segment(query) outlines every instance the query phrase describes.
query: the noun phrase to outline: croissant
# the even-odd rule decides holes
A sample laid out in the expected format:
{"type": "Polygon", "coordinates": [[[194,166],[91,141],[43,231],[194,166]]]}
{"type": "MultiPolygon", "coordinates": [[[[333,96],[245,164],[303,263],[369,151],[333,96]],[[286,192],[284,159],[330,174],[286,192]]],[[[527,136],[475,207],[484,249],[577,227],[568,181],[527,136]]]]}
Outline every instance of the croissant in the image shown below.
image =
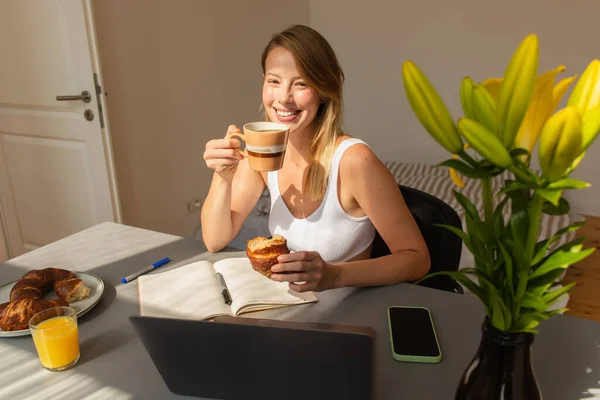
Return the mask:
{"type": "Polygon", "coordinates": [[[75,276],[71,271],[55,268],[48,268],[40,270],[32,270],[23,275],[12,288],[10,294],[10,302],[0,305],[0,329],[7,331],[19,330],[28,328],[28,322],[34,314],[49,308],[60,306],[67,306],[72,302],[90,296],[91,289],[85,285],[83,281],[75,276]],[[43,295],[53,289],[59,298],[51,300],[42,300],[43,295]]]}
{"type": "Polygon", "coordinates": [[[282,235],[275,235],[270,239],[263,237],[257,237],[248,241],[246,249],[246,254],[251,263],[253,269],[265,276],[271,278],[271,267],[278,263],[277,257],[282,254],[286,254],[290,252],[287,245],[287,241],[282,235]]]}

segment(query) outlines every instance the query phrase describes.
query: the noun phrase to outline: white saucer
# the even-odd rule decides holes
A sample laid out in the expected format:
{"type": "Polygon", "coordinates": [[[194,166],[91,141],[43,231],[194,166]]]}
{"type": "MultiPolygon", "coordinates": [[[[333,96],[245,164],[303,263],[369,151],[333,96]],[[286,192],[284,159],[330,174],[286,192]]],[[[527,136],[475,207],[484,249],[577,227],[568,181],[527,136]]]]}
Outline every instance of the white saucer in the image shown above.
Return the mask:
{"type": "MultiPolygon", "coordinates": [[[[100,278],[92,274],[81,272],[74,272],[75,276],[83,280],[86,286],[91,289],[91,294],[87,298],[71,303],[70,306],[76,310],[78,318],[80,317],[90,310],[100,301],[104,288],[104,283],[100,278]]],[[[0,304],[4,303],[9,301],[11,288],[16,284],[17,280],[16,280],[0,286],[0,304]]],[[[0,328],[0,337],[10,337],[30,335],[30,330],[26,329],[14,331],[4,331],[0,328]]],[[[54,299],[56,296],[53,290],[52,290],[43,297],[45,299],[54,299]]]]}

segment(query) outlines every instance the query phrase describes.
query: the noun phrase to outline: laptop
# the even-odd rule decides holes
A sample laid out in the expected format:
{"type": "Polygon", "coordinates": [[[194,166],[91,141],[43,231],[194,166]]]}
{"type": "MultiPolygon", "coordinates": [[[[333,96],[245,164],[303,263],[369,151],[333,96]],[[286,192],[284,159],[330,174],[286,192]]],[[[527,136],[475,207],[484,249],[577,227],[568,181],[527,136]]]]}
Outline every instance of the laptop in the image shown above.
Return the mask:
{"type": "Polygon", "coordinates": [[[303,399],[336,399],[363,400],[372,398],[373,330],[367,327],[313,323],[307,323],[238,317],[220,317],[212,321],[203,321],[137,316],[131,316],[130,321],[169,390],[175,394],[214,399],[303,399]]]}

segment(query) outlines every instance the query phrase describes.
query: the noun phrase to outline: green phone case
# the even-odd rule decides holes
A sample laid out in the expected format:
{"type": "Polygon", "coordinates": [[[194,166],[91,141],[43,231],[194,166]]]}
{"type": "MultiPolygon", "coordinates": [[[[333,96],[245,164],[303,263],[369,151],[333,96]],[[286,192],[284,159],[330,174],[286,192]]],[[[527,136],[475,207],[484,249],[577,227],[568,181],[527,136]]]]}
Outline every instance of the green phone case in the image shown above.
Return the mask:
{"type": "Polygon", "coordinates": [[[388,323],[390,343],[393,358],[398,361],[410,362],[427,363],[439,363],[442,359],[442,355],[440,347],[432,317],[430,312],[428,308],[423,307],[411,306],[390,306],[387,311],[388,319],[388,323]],[[439,355],[434,357],[426,356],[407,355],[397,354],[394,350],[392,335],[392,330],[390,318],[390,308],[416,308],[425,309],[429,316],[433,330],[436,343],[439,355]]]}

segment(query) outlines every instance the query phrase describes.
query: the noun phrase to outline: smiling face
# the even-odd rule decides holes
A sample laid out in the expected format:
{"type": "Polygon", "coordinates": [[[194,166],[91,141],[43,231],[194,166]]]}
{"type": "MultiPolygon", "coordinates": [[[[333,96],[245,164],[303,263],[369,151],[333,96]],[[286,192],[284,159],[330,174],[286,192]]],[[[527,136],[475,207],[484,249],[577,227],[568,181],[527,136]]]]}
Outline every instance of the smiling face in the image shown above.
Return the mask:
{"type": "Polygon", "coordinates": [[[265,70],[262,97],[264,106],[268,117],[271,121],[284,123],[290,127],[290,134],[297,132],[302,132],[310,129],[319,109],[320,101],[319,96],[311,89],[300,75],[294,56],[291,52],[281,47],[275,47],[268,55],[265,61],[265,70]]]}

